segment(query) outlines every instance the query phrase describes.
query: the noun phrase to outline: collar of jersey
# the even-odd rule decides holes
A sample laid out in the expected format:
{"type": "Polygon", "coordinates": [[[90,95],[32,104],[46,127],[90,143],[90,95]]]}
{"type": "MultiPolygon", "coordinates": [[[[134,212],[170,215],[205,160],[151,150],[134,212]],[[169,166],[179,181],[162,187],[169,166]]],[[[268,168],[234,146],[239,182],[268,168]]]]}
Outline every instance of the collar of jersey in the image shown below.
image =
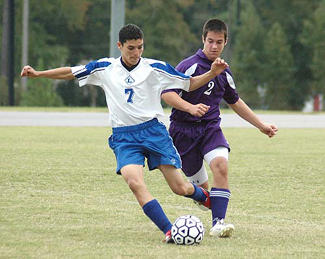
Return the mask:
{"type": "Polygon", "coordinates": [[[122,57],[120,57],[121,64],[122,64],[124,68],[128,70],[130,72],[139,65],[139,64],[141,60],[141,57],[139,60],[137,64],[130,67],[126,65],[122,59],[122,57]]]}
{"type": "Polygon", "coordinates": [[[201,58],[205,60],[207,63],[212,64],[212,61],[208,59],[202,50],[203,49],[199,49],[196,53],[196,55],[197,55],[201,58]]]}

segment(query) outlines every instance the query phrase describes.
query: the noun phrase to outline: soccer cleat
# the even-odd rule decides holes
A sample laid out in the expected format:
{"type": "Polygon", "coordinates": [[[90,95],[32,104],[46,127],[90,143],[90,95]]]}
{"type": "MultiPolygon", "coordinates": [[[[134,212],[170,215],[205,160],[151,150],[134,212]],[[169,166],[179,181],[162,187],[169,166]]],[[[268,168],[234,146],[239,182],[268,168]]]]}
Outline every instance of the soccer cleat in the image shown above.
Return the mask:
{"type": "Polygon", "coordinates": [[[168,243],[174,243],[174,241],[171,234],[171,230],[170,230],[168,231],[167,231],[165,235],[165,240],[164,238],[163,242],[168,243]]]}
{"type": "Polygon", "coordinates": [[[211,209],[210,195],[209,191],[208,191],[203,188],[199,186],[198,186],[203,192],[206,196],[206,200],[202,202],[194,201],[195,204],[202,210],[207,211],[207,210],[211,209]]]}
{"type": "Polygon", "coordinates": [[[218,219],[216,223],[210,230],[210,236],[218,237],[223,238],[230,237],[232,234],[234,230],[234,225],[232,224],[226,224],[223,219],[218,219]]]}

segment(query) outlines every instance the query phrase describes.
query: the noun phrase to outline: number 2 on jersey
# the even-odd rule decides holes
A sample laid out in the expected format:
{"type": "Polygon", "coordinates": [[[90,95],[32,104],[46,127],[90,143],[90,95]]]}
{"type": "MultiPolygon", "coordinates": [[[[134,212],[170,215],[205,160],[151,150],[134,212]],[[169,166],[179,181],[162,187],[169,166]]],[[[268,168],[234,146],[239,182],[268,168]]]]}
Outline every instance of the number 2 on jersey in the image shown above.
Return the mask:
{"type": "Polygon", "coordinates": [[[211,94],[212,90],[214,87],[214,82],[212,81],[211,80],[208,84],[208,88],[204,93],[204,94],[209,95],[211,94]]]}
{"type": "Polygon", "coordinates": [[[125,94],[128,94],[128,97],[127,102],[129,103],[133,103],[133,98],[134,92],[133,88],[126,88],[125,90],[125,94]]]}

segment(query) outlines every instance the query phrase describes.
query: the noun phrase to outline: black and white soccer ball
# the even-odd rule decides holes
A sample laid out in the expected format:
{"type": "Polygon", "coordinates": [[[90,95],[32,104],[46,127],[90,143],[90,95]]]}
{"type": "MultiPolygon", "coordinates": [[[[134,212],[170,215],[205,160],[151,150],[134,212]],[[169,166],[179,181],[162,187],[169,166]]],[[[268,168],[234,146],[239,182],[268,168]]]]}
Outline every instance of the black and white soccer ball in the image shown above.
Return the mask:
{"type": "Polygon", "coordinates": [[[181,245],[188,245],[199,244],[203,239],[204,233],[204,229],[203,224],[198,217],[191,215],[184,215],[186,216],[182,216],[178,217],[172,226],[171,231],[172,238],[176,244],[181,245]]]}

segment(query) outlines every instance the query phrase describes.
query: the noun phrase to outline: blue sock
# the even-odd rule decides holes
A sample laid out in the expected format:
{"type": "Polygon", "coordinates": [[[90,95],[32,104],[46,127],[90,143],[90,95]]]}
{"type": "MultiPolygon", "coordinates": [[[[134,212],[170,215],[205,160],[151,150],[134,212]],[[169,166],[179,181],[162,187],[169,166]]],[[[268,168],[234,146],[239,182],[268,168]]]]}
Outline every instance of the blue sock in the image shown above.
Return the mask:
{"type": "Polygon", "coordinates": [[[212,187],[210,193],[211,206],[212,214],[213,225],[215,225],[216,221],[219,219],[224,219],[226,215],[227,208],[229,200],[231,194],[229,190],[225,189],[221,189],[212,187]]]}
{"type": "Polygon", "coordinates": [[[162,208],[159,203],[155,198],[144,205],[143,208],[144,213],[156,224],[159,229],[165,233],[169,230],[171,229],[172,225],[171,223],[165,214],[162,208]]]}
{"type": "Polygon", "coordinates": [[[192,182],[192,184],[194,188],[194,193],[190,195],[185,195],[184,197],[190,198],[196,201],[202,202],[206,200],[207,197],[206,196],[202,190],[202,189],[198,187],[194,184],[192,182]]]}

